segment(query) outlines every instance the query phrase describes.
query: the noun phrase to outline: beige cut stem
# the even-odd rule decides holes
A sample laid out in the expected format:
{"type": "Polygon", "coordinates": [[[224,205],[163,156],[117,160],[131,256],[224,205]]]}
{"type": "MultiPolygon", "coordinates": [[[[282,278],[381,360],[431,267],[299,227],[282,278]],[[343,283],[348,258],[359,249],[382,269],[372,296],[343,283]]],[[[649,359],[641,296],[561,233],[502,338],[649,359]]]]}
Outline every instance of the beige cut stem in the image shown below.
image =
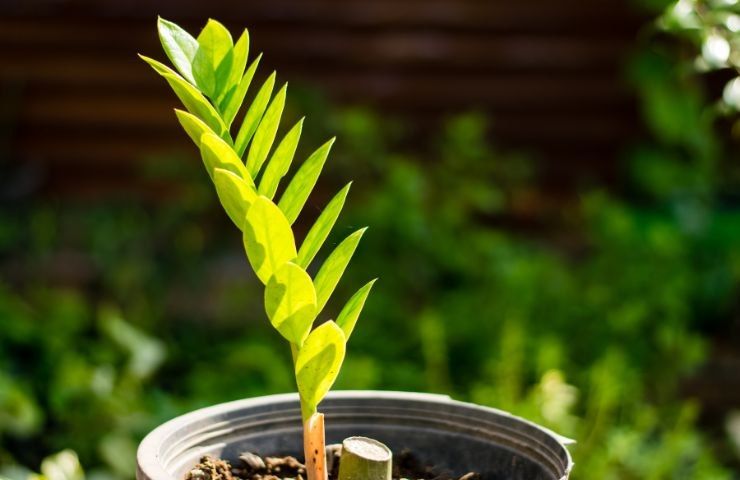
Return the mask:
{"type": "Polygon", "coordinates": [[[308,480],[327,480],[325,441],[324,419],[324,415],[320,413],[314,413],[304,422],[304,449],[306,469],[308,480]]]}

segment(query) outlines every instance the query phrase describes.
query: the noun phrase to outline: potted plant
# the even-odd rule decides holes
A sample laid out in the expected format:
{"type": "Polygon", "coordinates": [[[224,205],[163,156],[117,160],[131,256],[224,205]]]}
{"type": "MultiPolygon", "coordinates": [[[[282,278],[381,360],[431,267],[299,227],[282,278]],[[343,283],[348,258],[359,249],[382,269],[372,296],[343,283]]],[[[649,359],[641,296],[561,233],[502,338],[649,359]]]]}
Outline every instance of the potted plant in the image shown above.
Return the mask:
{"type": "MultiPolygon", "coordinates": [[[[393,452],[411,451],[413,456],[404,456],[405,468],[399,475],[426,477],[443,473],[460,476],[470,471],[488,478],[566,479],[573,464],[563,440],[552,432],[500,411],[454,401],[445,396],[394,392],[329,392],[344,359],[346,346],[375,280],[358,289],[335,318],[313,327],[347,266],[363,234],[364,228],[348,236],[329,254],[313,279],[306,271],[337,221],[351,184],[340,190],[325,207],[298,247],[292,228],[320,174],[334,140],[327,141],[304,161],[276,201],[277,188],[291,166],[302,129],[302,118],[276,143],[276,136],[286,99],[287,83],[274,94],[275,72],[265,80],[248,106],[243,104],[262,55],[249,61],[249,36],[246,29],[235,43],[226,27],[211,19],[196,38],[175,24],[160,18],[158,22],[159,39],[175,69],[148,57],[140,56],[167,81],[186,109],[174,110],[182,127],[197,146],[224,210],[241,232],[248,262],[263,285],[265,310],[273,327],[290,343],[298,394],[269,396],[228,403],[200,410],[165,423],[146,437],[138,449],[138,480],[181,480],[188,476],[194,480],[231,479],[235,474],[220,458],[236,463],[244,451],[305,457],[305,465],[296,462],[291,475],[306,475],[309,480],[325,480],[330,472],[345,480],[377,479],[390,480],[393,452]],[[343,441],[342,448],[326,453],[326,437],[332,442],[343,441]],[[192,469],[205,455],[214,456],[205,467],[192,469]],[[240,111],[243,116],[239,128],[231,128],[240,111]],[[328,418],[326,430],[319,403],[328,418]]],[[[246,471],[255,470],[255,479],[279,472],[266,467],[261,457],[242,457],[246,471]]]]}

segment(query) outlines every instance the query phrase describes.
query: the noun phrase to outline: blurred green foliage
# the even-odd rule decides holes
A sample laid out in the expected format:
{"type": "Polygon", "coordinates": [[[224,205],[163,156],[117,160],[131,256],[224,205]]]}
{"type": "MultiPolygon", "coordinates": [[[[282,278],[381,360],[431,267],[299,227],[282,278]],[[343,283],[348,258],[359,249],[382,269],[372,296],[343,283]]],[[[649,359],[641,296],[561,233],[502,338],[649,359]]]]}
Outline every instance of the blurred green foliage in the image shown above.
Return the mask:
{"type": "MultiPolygon", "coordinates": [[[[638,98],[648,134],[624,147],[623,176],[618,187],[591,186],[554,205],[540,193],[537,163],[525,155],[498,150],[489,144],[485,116],[470,114],[448,120],[421,153],[404,151],[405,125],[361,108],[333,111],[307,94],[299,111],[314,111],[315,123],[339,134],[336,155],[323,197],[306,207],[317,210],[348,175],[356,179],[350,204],[332,244],[359,225],[372,225],[337,296],[344,299],[371,275],[382,274],[366,307],[366,320],[357,328],[337,388],[378,388],[446,392],[459,398],[510,410],[578,440],[572,448],[576,463],[573,479],[731,479],[729,439],[703,434],[696,425],[701,404],[680,394],[680,383],[699,368],[709,351],[708,335],[725,332],[740,307],[740,173],[735,148],[723,132],[729,130],[703,79],[695,75],[694,56],[671,42],[651,43],[634,54],[626,75],[638,98]]],[[[262,314],[259,282],[251,276],[228,219],[213,203],[197,157],[149,161],[149,177],[181,185],[181,193],[155,205],[121,200],[92,205],[26,201],[2,206],[0,221],[0,459],[1,475],[18,479],[18,472],[6,466],[16,463],[37,469],[43,457],[66,448],[75,449],[91,477],[130,478],[133,474],[133,449],[144,433],[167,418],[198,407],[237,398],[294,390],[289,357],[262,314]]],[[[304,136],[324,137],[325,131],[305,131],[304,136]]]]}

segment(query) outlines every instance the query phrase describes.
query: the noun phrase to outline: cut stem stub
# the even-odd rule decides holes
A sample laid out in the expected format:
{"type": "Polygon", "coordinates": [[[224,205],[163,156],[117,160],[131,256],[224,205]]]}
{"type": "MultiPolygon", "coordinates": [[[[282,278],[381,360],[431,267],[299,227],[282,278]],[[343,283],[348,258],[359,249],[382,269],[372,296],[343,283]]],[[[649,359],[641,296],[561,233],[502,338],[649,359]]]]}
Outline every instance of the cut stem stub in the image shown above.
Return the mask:
{"type": "Polygon", "coordinates": [[[391,480],[392,464],[392,452],[387,446],[376,440],[364,437],[349,437],[343,441],[341,457],[339,468],[339,480],[391,480]]]}

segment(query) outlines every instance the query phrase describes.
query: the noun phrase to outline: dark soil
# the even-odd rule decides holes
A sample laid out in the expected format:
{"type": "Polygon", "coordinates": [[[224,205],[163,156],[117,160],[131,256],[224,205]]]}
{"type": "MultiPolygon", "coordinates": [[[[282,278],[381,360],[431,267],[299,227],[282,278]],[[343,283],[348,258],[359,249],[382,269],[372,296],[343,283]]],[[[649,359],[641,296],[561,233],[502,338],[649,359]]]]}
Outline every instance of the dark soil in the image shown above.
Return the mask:
{"type": "MultiPolygon", "coordinates": [[[[208,456],[202,457],[199,463],[187,473],[185,480],[305,480],[306,476],[305,466],[292,456],[278,457],[262,457],[250,452],[245,452],[239,456],[238,464],[232,465],[229,461],[208,456]]],[[[476,480],[480,477],[476,473],[470,472],[458,478],[441,471],[437,468],[421,465],[410,451],[402,451],[399,455],[394,455],[393,464],[393,480],[476,480]]],[[[339,462],[341,458],[341,445],[329,445],[327,449],[327,470],[329,474],[329,480],[338,480],[339,462]]]]}

